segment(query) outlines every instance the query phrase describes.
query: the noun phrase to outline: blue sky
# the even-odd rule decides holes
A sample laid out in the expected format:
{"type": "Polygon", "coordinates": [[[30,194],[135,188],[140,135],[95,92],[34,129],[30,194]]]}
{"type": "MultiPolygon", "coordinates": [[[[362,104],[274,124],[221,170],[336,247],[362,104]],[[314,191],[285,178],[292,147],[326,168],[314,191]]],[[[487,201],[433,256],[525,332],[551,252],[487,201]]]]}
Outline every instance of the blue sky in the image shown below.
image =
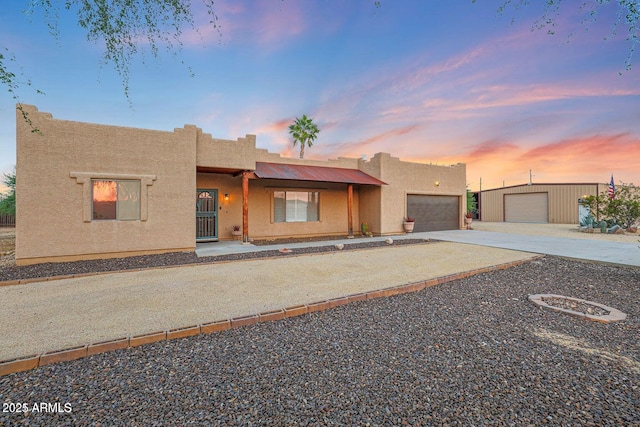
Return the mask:
{"type": "MultiPolygon", "coordinates": [[[[501,1],[442,0],[384,1],[379,9],[370,1],[293,0],[223,1],[215,2],[222,33],[203,26],[198,34],[186,29],[180,56],[162,53],[157,60],[148,52],[131,63],[130,104],[124,95],[121,79],[110,64],[101,66],[102,45],[87,42],[72,13],[61,16],[59,41],[51,37],[39,11],[30,18],[21,13],[27,0],[4,4],[0,17],[0,47],[7,47],[33,86],[23,86],[18,93],[23,103],[32,104],[60,119],[165,130],[193,123],[215,137],[232,139],[256,133],[258,147],[287,156],[297,156],[286,128],[298,116],[309,114],[322,130],[314,146],[304,152],[307,159],[371,156],[381,150],[405,160],[439,164],[466,163],[469,187],[477,191],[481,177],[483,189],[526,183],[532,168],[535,182],[608,182],[611,172],[617,181],[640,183],[640,58],[631,71],[624,71],[629,48],[624,32],[611,36],[616,9],[612,6],[599,10],[598,21],[586,27],[577,11],[581,1],[565,0],[553,35],[530,29],[543,10],[534,5],[500,14],[496,12],[501,1]]],[[[0,171],[10,171],[15,163],[15,102],[5,90],[0,97],[0,171]]],[[[198,23],[207,22],[198,1],[193,1],[198,23]]]]}

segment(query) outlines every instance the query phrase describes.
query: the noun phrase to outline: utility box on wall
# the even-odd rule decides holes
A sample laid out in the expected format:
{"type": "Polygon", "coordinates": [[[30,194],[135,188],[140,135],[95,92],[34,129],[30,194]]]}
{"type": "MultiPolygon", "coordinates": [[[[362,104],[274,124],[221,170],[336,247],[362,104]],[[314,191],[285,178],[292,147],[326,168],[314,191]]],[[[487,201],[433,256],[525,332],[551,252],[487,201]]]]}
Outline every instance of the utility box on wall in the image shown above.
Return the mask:
{"type": "Polygon", "coordinates": [[[586,204],[582,198],[578,200],[578,224],[582,226],[586,225],[592,221],[591,216],[590,210],[590,206],[586,204]]]}

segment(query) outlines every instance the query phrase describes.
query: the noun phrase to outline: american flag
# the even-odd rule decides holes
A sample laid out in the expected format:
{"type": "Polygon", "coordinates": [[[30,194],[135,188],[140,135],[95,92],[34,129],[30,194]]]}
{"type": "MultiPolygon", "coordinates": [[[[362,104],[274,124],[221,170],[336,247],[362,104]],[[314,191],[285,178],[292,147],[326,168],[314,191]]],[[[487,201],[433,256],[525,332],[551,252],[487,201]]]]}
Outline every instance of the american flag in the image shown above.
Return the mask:
{"type": "Polygon", "coordinates": [[[611,178],[608,189],[608,195],[609,199],[614,199],[615,197],[615,187],[613,175],[611,175],[611,178]]]}

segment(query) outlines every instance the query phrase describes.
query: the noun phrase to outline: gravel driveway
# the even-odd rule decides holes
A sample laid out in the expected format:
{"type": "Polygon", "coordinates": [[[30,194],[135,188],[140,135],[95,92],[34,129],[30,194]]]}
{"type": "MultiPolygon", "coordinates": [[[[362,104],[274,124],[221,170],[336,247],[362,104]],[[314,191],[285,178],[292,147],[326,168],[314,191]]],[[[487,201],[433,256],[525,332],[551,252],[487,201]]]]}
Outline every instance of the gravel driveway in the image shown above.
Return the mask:
{"type": "Polygon", "coordinates": [[[301,425],[405,425],[420,426],[549,425],[638,426],[640,418],[640,270],[546,257],[509,269],[479,275],[425,289],[420,292],[364,301],[309,315],[107,353],[0,377],[0,425],[116,425],[139,426],[166,425],[282,426],[301,425]],[[588,299],[614,307],[629,314],[625,322],[600,324],[541,309],[527,301],[527,294],[551,293],[588,299]],[[15,413],[16,403],[25,403],[30,410],[42,401],[63,413],[15,413]]]}

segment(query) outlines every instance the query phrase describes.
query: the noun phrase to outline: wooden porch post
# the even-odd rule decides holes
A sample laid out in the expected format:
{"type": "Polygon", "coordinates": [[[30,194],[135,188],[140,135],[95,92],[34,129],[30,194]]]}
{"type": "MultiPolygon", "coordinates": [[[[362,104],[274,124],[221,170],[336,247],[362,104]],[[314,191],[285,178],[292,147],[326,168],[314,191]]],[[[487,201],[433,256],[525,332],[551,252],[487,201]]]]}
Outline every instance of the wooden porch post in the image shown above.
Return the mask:
{"type": "Polygon", "coordinates": [[[242,242],[246,243],[250,242],[249,241],[248,206],[249,190],[249,172],[245,170],[242,174],[242,211],[243,231],[242,242]]]}
{"type": "Polygon", "coordinates": [[[348,235],[349,237],[353,237],[353,184],[348,184],[348,235]]]}

